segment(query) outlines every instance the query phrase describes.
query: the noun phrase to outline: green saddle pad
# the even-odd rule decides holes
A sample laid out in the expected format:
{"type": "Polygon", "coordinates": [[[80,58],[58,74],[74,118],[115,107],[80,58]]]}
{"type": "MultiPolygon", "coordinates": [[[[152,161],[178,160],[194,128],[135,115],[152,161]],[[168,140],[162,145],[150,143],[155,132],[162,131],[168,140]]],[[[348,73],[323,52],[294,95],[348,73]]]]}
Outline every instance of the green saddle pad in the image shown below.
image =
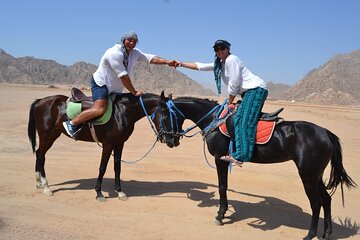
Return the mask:
{"type": "MultiPolygon", "coordinates": [[[[111,117],[112,113],[113,103],[111,98],[109,96],[108,100],[108,104],[106,112],[100,117],[94,119],[90,121],[93,125],[101,125],[107,123],[111,117]]],[[[76,103],[69,101],[68,101],[66,109],[67,116],[71,119],[73,119],[77,117],[81,112],[81,103],[76,103]]]]}

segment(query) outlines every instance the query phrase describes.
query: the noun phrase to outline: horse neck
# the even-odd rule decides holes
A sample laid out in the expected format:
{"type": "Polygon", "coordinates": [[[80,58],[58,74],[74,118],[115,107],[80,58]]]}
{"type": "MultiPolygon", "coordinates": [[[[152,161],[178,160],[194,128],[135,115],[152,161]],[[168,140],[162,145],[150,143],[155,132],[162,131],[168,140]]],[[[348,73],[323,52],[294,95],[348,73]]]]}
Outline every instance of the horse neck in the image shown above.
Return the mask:
{"type": "MultiPolygon", "coordinates": [[[[190,120],[195,123],[196,123],[212,110],[216,105],[216,104],[209,102],[202,102],[198,101],[188,102],[183,102],[179,101],[179,103],[175,103],[179,110],[184,114],[185,118],[190,120]]],[[[203,129],[209,125],[214,119],[216,111],[209,116],[207,117],[197,124],[200,129],[203,129]]]]}
{"type": "Polygon", "coordinates": [[[143,101],[144,107],[146,111],[146,113],[145,113],[143,108],[140,102],[140,100],[135,104],[129,107],[129,111],[131,112],[130,116],[131,115],[134,122],[138,121],[139,120],[144,117],[145,117],[146,114],[151,115],[155,110],[158,104],[159,100],[158,98],[144,98],[143,101]]]}

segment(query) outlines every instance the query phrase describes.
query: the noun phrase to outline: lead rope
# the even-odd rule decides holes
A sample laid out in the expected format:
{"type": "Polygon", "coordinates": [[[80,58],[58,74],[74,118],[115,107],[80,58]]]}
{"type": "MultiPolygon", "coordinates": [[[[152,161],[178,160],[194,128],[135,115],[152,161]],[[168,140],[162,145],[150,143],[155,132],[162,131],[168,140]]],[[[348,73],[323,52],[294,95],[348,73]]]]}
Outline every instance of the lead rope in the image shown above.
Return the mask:
{"type": "Polygon", "coordinates": [[[147,112],[142,99],[142,95],[141,97],[140,95],[139,100],[144,113],[148,120],[152,129],[156,136],[156,138],[153,144],[147,152],[142,157],[138,159],[133,161],[129,161],[121,160],[121,162],[128,164],[133,164],[138,162],[144,159],[152,150],[155,146],[158,141],[159,137],[159,133],[160,134],[156,129],[147,112]]]}
{"type": "Polygon", "coordinates": [[[152,129],[155,134],[156,136],[157,134],[157,138],[158,140],[159,133],[156,129],[145,108],[142,98],[142,96],[140,96],[139,99],[141,105],[146,117],[147,117],[148,120],[152,129]]]}
{"type": "MultiPolygon", "coordinates": [[[[156,136],[156,138],[154,142],[150,148],[142,157],[138,159],[133,161],[129,161],[123,160],[120,159],[121,162],[128,164],[133,164],[138,162],[144,159],[152,150],[155,146],[159,138],[160,133],[157,131],[147,112],[143,103],[142,97],[140,95],[139,100],[141,105],[146,117],[147,117],[148,121],[149,121],[150,125],[156,136]]],[[[99,144],[98,140],[97,142],[98,146],[102,148],[103,148],[103,146],[99,144]]],[[[114,157],[116,157],[115,156],[112,151],[111,155],[114,157]]]]}
{"type": "Polygon", "coordinates": [[[205,146],[205,138],[203,141],[203,151],[204,157],[208,166],[211,168],[216,169],[216,167],[215,167],[210,164],[206,155],[205,146]]]}
{"type": "MultiPolygon", "coordinates": [[[[136,160],[132,161],[121,160],[121,162],[128,164],[133,164],[138,162],[144,159],[152,150],[155,146],[158,140],[158,137],[157,137],[153,144],[150,148],[145,154],[145,155],[140,158],[136,160]]],[[[113,153],[112,155],[114,156],[113,153]]]]}

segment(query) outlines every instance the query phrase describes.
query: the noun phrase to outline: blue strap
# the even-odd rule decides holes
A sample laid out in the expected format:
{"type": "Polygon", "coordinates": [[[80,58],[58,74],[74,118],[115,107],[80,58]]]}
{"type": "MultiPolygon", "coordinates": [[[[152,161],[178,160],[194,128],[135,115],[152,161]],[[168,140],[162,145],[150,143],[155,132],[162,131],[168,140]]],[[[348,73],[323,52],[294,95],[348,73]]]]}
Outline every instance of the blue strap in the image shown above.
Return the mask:
{"type": "MultiPolygon", "coordinates": [[[[182,135],[187,137],[191,137],[200,132],[198,132],[190,136],[186,136],[186,134],[198,126],[199,123],[212,114],[218,109],[218,111],[216,114],[215,120],[208,126],[201,131],[205,132],[218,122],[220,120],[224,118],[225,117],[221,118],[219,117],[222,111],[225,107],[228,108],[227,104],[228,100],[227,97],[221,105],[217,105],[213,108],[205,115],[194,124],[193,126],[189,127],[181,132],[179,133],[182,135]]],[[[176,113],[178,113],[185,119],[186,119],[185,115],[177,108],[175,104],[172,100],[168,100],[166,103],[170,113],[170,122],[172,130],[174,131],[174,118],[177,120],[177,117],[176,113]]],[[[175,121],[177,129],[179,129],[177,121],[175,121]]]]}
{"type": "Polygon", "coordinates": [[[140,103],[145,114],[149,122],[151,127],[155,134],[156,135],[158,135],[158,133],[152,121],[151,121],[149,116],[144,105],[142,98],[142,96],[140,96],[139,99],[140,103]]]}
{"type": "MultiPolygon", "coordinates": [[[[234,151],[233,150],[233,145],[234,145],[232,140],[230,140],[229,147],[229,154],[231,157],[234,151]]],[[[231,174],[232,168],[232,164],[230,161],[229,166],[229,171],[231,174]]]]}
{"type": "Polygon", "coordinates": [[[220,118],[220,116],[222,112],[222,111],[225,107],[228,111],[229,110],[228,106],[227,102],[228,104],[228,98],[226,98],[222,104],[221,107],[218,112],[216,116],[216,119],[219,120],[220,120],[226,117],[226,115],[222,118],[220,118]]]}
{"type": "MultiPolygon", "coordinates": [[[[206,132],[209,129],[214,125],[216,124],[218,120],[220,120],[219,116],[221,113],[224,106],[227,106],[228,99],[226,98],[222,104],[216,106],[212,109],[204,116],[199,120],[192,126],[183,131],[184,135],[188,132],[197,127],[199,123],[209,116],[217,109],[218,109],[218,111],[216,115],[215,121],[212,122],[212,123],[202,130],[202,132],[206,132]]],[[[192,135],[193,136],[196,134],[192,135]]]]}
{"type": "Polygon", "coordinates": [[[226,98],[222,104],[220,105],[222,106],[217,105],[216,107],[220,107],[217,113],[214,121],[209,125],[205,128],[203,130],[204,133],[208,131],[210,129],[220,120],[224,119],[227,116],[225,116],[221,118],[220,117],[222,111],[225,107],[228,108],[227,101],[228,103],[228,99],[226,98]]]}

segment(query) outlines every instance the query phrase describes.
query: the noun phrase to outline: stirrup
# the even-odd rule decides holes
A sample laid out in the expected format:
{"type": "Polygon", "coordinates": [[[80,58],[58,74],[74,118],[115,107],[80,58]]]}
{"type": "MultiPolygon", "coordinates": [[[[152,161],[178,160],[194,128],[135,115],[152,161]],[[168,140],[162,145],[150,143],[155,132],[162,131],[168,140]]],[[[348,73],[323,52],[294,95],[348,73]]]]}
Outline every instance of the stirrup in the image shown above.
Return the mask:
{"type": "Polygon", "coordinates": [[[241,161],[236,160],[236,159],[229,155],[225,156],[220,157],[220,160],[226,161],[236,165],[240,167],[242,167],[243,162],[241,161]]]}

